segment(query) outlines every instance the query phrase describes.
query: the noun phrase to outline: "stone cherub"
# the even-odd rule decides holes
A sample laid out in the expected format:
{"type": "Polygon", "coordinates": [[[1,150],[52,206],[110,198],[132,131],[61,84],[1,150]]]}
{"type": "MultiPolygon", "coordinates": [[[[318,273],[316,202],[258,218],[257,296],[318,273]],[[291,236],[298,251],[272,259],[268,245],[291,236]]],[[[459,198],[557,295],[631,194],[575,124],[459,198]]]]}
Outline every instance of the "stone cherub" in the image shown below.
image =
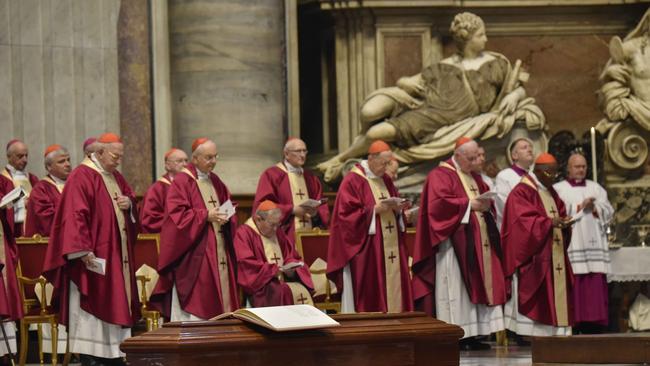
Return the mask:
{"type": "Polygon", "coordinates": [[[521,68],[518,60],[513,67],[506,57],[498,53],[484,50],[487,39],[484,21],[475,14],[465,12],[456,15],[449,29],[458,49],[457,53],[423,69],[420,74],[400,79],[396,87],[382,88],[369,95],[361,109],[361,133],[350,147],[336,156],[318,166],[327,181],[334,180],[340,173],[346,161],[363,155],[374,140],[380,139],[393,144],[396,158],[401,162],[407,164],[439,158],[451,152],[455,141],[463,135],[481,140],[504,137],[512,128],[516,121],[523,121],[528,130],[542,130],[546,128],[544,115],[532,98],[527,97],[522,84],[529,77],[521,68]]]}

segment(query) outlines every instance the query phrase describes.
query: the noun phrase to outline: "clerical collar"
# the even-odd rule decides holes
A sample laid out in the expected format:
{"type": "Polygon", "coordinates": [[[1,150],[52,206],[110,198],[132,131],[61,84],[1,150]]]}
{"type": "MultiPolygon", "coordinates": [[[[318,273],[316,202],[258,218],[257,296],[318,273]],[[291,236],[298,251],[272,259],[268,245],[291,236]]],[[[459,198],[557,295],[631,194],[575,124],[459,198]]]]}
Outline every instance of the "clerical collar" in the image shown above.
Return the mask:
{"type": "Polygon", "coordinates": [[[303,174],[303,168],[301,167],[295,167],[292,165],[285,159],[284,162],[285,167],[287,168],[288,172],[300,174],[303,174]]]}
{"type": "Polygon", "coordinates": [[[20,170],[18,170],[11,165],[7,163],[6,167],[7,169],[10,173],[13,179],[14,178],[18,178],[27,177],[27,174],[24,172],[20,170]]]}
{"type": "Polygon", "coordinates": [[[91,160],[102,174],[109,174],[103,167],[97,158],[95,154],[96,153],[92,153],[90,157],[91,160]]]}
{"type": "Polygon", "coordinates": [[[579,180],[571,179],[567,179],[567,182],[573,187],[583,186],[582,187],[586,186],[586,180],[584,179],[577,181],[579,180]]]}
{"type": "Polygon", "coordinates": [[[48,174],[49,177],[54,181],[56,185],[65,185],[65,180],[62,180],[51,174],[48,174]]]}
{"type": "Polygon", "coordinates": [[[363,169],[364,169],[364,173],[366,176],[366,177],[371,179],[380,178],[371,171],[369,167],[368,162],[367,160],[362,160],[360,164],[363,169]]]}
{"type": "Polygon", "coordinates": [[[515,171],[520,177],[527,173],[529,173],[530,172],[522,168],[515,164],[512,164],[511,169],[515,171]]]}
{"type": "Polygon", "coordinates": [[[209,173],[205,173],[201,171],[197,168],[196,171],[197,171],[197,175],[198,179],[209,179],[209,173]]]}

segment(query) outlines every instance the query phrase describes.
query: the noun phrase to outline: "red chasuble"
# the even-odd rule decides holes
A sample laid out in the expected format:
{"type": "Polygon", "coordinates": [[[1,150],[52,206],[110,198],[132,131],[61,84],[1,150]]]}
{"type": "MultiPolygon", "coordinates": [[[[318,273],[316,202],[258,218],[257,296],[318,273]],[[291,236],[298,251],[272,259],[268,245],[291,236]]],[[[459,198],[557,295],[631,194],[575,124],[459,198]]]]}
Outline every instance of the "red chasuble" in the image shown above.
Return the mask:
{"type": "MultiPolygon", "coordinates": [[[[221,229],[224,240],[225,253],[216,249],[218,245],[213,225],[207,221],[208,210],[201,193],[197,179],[197,170],[191,163],[183,171],[176,176],[167,193],[166,212],[162,227],[158,270],[160,277],[150,301],[168,318],[171,314],[172,289],[175,284],[181,308],[185,311],[204,319],[208,319],[222,313],[239,309],[234,263],[236,259],[233,248],[233,238],[236,226],[236,214],[221,229]],[[229,307],[225,308],[222,298],[222,283],[228,283],[229,307]],[[222,279],[220,273],[226,271],[228,276],[222,279]]],[[[210,173],[209,179],[216,192],[215,202],[223,203],[231,198],[228,189],[215,173],[210,173]]]]}
{"type": "Polygon", "coordinates": [[[44,264],[43,274],[54,287],[54,297],[51,305],[58,311],[61,323],[68,326],[69,313],[69,281],[73,281],[80,291],[80,305],[83,310],[108,323],[130,327],[140,318],[140,305],[133,265],[133,248],[137,234],[136,223],[132,222],[132,217],[137,217],[135,195],[123,177],[118,171],[111,173],[121,193],[131,199],[131,209],[119,212],[124,217],[117,217],[114,205],[114,195],[110,195],[101,173],[97,171],[92,162],[87,158],[83,163],[73,170],[68,178],[54,217],[44,264]],[[93,252],[95,256],[106,260],[106,274],[103,275],[87,270],[81,259],[68,260],[68,255],[81,252],[93,252]],[[126,253],[122,252],[122,235],[126,235],[126,253]],[[120,232],[119,225],[123,219],[125,232],[120,232]],[[124,271],[128,268],[129,278],[125,281],[124,271]],[[126,287],[125,282],[130,284],[130,291],[126,287]]]}
{"type": "MultiPolygon", "coordinates": [[[[463,276],[463,281],[472,302],[476,304],[497,305],[506,303],[506,286],[501,257],[501,249],[499,235],[494,219],[495,213],[494,206],[486,213],[471,211],[468,224],[461,224],[470,200],[453,162],[448,160],[430,172],[423,187],[412,268],[413,274],[413,290],[417,308],[435,316],[435,261],[438,245],[448,238],[451,242],[463,276]],[[481,215],[486,227],[482,233],[479,221],[481,215]],[[486,261],[488,261],[490,277],[486,277],[486,261]],[[489,259],[485,256],[489,252],[489,259]]],[[[471,173],[480,194],[490,189],[478,174],[471,173]]]]}
{"type": "MultiPolygon", "coordinates": [[[[276,165],[266,170],[260,177],[257,188],[253,208],[253,213],[261,202],[268,200],[275,202],[282,212],[282,229],[291,242],[295,243],[295,221],[292,213],[294,205],[292,193],[289,180],[289,176],[285,168],[283,169],[276,165]]],[[[309,171],[303,168],[303,176],[306,184],[307,192],[296,192],[300,197],[309,198],[317,200],[322,198],[322,187],[319,179],[309,171]]],[[[329,209],[327,203],[318,207],[318,215],[320,222],[320,227],[327,228],[329,221],[329,209]]]]}
{"type": "MultiPolygon", "coordinates": [[[[15,187],[14,181],[12,180],[10,171],[6,167],[1,170],[0,177],[0,199],[6,194],[13,190],[15,187]]],[[[14,212],[13,208],[7,208],[7,222],[11,231],[6,231],[11,233],[15,237],[19,237],[23,235],[24,228],[23,225],[16,225],[14,221],[14,212]]],[[[29,194],[33,188],[39,180],[36,176],[30,173],[26,173],[29,177],[30,185],[24,187],[29,194]]]]}
{"type": "Polygon", "coordinates": [[[63,185],[57,186],[52,177],[46,176],[33,187],[27,206],[27,211],[25,223],[25,236],[28,237],[38,234],[44,237],[49,237],[52,223],[61,195],[63,185]]]}
{"type": "MultiPolygon", "coordinates": [[[[288,305],[294,304],[294,297],[288,284],[279,278],[277,274],[279,265],[302,261],[299,255],[280,227],[276,233],[277,243],[281,252],[279,256],[271,254],[271,261],[267,260],[267,256],[261,236],[246,223],[238,228],[234,241],[235,250],[237,257],[237,281],[249,298],[253,307],[288,305]]],[[[295,273],[298,279],[309,291],[313,291],[313,285],[308,267],[305,265],[296,269],[295,273]]],[[[307,298],[298,301],[298,303],[305,302],[307,298]]],[[[255,225],[251,218],[250,224],[255,225]]]]}
{"type": "Polygon", "coordinates": [[[510,278],[516,273],[518,277],[518,309],[520,313],[534,320],[547,325],[562,326],[571,325],[573,316],[571,296],[573,277],[567,253],[570,240],[570,229],[554,230],[550,216],[555,215],[562,217],[566,215],[565,205],[553,188],[548,191],[555,204],[556,213],[546,209],[536,183],[525,176],[508,196],[503,216],[502,239],[504,254],[504,268],[506,276],[510,278]],[[558,309],[568,320],[568,324],[558,324],[558,309]],[[561,262],[554,264],[558,248],[562,258],[561,262]],[[561,295],[566,299],[561,303],[557,303],[556,295],[561,295]],[[561,289],[557,294],[555,288],[561,289]],[[559,277],[557,273],[564,274],[559,277]]]}
{"type": "MultiPolygon", "coordinates": [[[[355,310],[359,312],[388,312],[385,262],[396,254],[400,257],[392,263],[399,264],[399,283],[401,287],[401,312],[413,311],[413,302],[410,277],[407,261],[408,256],[405,241],[405,233],[399,230],[398,217],[395,213],[389,222],[383,222],[379,215],[374,215],[375,198],[367,179],[359,174],[350,172],[344,178],[339,188],[334,206],[330,231],[327,265],[327,276],[336,283],[338,289],[343,289],[342,273],[345,266],[349,264],[352,276],[355,310]],[[382,225],[397,233],[398,243],[398,253],[386,256],[384,249],[382,225]],[[373,215],[375,216],[375,235],[368,234],[373,215]]],[[[391,197],[396,197],[398,193],[389,177],[385,175],[381,178],[391,197]]],[[[362,175],[363,168],[359,165],[355,166],[362,175]]]]}
{"type": "MultiPolygon", "coordinates": [[[[0,292],[0,296],[5,296],[4,300],[0,299],[0,315],[8,317],[12,320],[22,319],[23,311],[16,272],[18,261],[18,256],[17,247],[13,235],[4,235],[11,232],[5,216],[10,211],[6,210],[0,210],[0,264],[1,270],[0,274],[2,281],[0,292]]],[[[13,213],[11,210],[11,215],[13,218],[13,213]]]]}
{"type": "Polygon", "coordinates": [[[168,190],[171,184],[171,181],[168,174],[166,174],[154,182],[144,195],[142,208],[140,218],[141,228],[144,233],[160,233],[165,212],[165,201],[168,190]]]}

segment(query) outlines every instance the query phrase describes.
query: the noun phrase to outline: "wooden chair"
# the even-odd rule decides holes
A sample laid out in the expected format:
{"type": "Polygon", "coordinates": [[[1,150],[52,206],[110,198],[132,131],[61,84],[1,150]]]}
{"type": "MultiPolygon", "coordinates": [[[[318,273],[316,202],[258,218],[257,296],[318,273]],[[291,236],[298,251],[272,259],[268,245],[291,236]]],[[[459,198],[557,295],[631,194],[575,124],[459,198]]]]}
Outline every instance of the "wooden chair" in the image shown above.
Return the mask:
{"type": "MultiPolygon", "coordinates": [[[[26,361],[28,344],[28,331],[31,324],[37,324],[40,363],[43,364],[43,353],[42,349],[43,331],[42,324],[49,324],[52,328],[52,365],[57,365],[58,325],[58,319],[57,315],[49,312],[47,301],[45,286],[47,282],[45,278],[41,276],[43,264],[49,239],[36,235],[31,238],[16,238],[19,262],[16,268],[22,304],[25,315],[20,321],[20,331],[21,335],[19,365],[24,365],[26,361]],[[36,294],[37,290],[40,295],[40,300],[36,294]]],[[[66,351],[66,359],[69,359],[69,355],[66,351]]]]}
{"type": "MultiPolygon", "coordinates": [[[[329,235],[329,231],[315,228],[310,231],[300,231],[296,232],[296,249],[303,259],[304,263],[309,267],[319,258],[327,260],[328,245],[329,235]]],[[[330,311],[335,313],[339,313],[341,309],[340,294],[332,295],[329,280],[326,281],[326,294],[314,298],[314,303],[316,307],[324,311],[330,311]]],[[[321,275],[325,274],[325,270],[311,271],[312,275],[321,275]]]]}
{"type": "MultiPolygon", "coordinates": [[[[157,269],[160,244],[160,234],[144,234],[142,233],[138,235],[136,243],[134,247],[134,269],[137,271],[141,266],[145,264],[154,269],[157,269]]],[[[148,331],[159,328],[161,315],[159,311],[148,309],[148,298],[145,287],[146,283],[152,280],[150,277],[143,275],[137,275],[136,278],[141,284],[141,289],[140,298],[142,305],[141,309],[142,315],[145,320],[148,331]]]]}

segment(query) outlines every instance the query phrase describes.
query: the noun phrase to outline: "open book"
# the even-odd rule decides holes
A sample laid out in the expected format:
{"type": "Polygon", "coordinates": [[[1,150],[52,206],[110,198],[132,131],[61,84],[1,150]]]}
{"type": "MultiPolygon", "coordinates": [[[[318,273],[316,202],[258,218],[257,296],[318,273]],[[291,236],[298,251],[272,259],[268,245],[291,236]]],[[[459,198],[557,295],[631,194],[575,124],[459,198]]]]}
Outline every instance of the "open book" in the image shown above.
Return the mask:
{"type": "Polygon", "coordinates": [[[279,268],[284,271],[300,267],[304,266],[304,262],[300,261],[298,262],[292,262],[284,265],[279,268]]]}
{"type": "Polygon", "coordinates": [[[407,199],[399,197],[389,197],[391,198],[387,198],[380,201],[380,203],[390,206],[396,206],[405,202],[408,201],[407,199]]]}
{"type": "Polygon", "coordinates": [[[497,193],[493,191],[487,191],[476,197],[477,200],[487,200],[494,199],[497,197],[497,193]]]}
{"type": "Polygon", "coordinates": [[[311,305],[289,305],[285,306],[280,306],[253,308],[239,309],[233,312],[224,313],[209,320],[218,320],[232,317],[258,325],[271,330],[281,332],[286,331],[327,328],[332,327],[339,326],[340,324],[327,315],[311,305]]]}
{"type": "Polygon", "coordinates": [[[13,204],[14,203],[18,200],[26,195],[26,193],[22,187],[23,186],[18,186],[3,196],[1,201],[0,202],[0,208],[6,208],[9,204],[13,204]]]}

